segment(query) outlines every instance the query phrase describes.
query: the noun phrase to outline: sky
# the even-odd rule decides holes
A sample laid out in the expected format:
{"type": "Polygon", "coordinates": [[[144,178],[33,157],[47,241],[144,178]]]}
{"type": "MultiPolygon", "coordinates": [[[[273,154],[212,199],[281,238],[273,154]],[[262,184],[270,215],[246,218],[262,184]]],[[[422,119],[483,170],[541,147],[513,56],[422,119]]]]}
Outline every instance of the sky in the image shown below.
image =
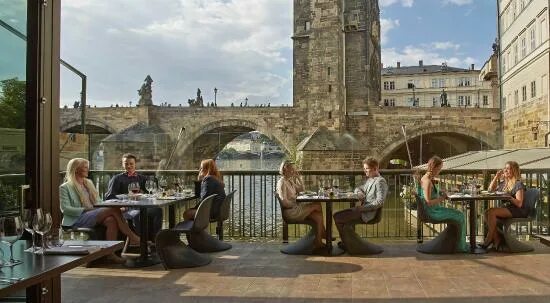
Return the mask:
{"type": "MultiPolygon", "coordinates": [[[[214,101],[214,88],[218,88],[217,99],[218,106],[229,106],[232,102],[237,105],[247,97],[249,105],[269,103],[273,106],[292,104],[292,18],[293,0],[66,0],[62,2],[61,25],[61,58],[87,75],[88,85],[87,101],[93,106],[135,105],[139,98],[137,91],[148,74],[152,77],[153,100],[156,105],[166,101],[174,106],[187,105],[187,100],[196,97],[197,88],[201,89],[205,103],[214,101]]],[[[440,64],[445,61],[449,66],[466,67],[473,63],[480,69],[491,53],[491,46],[496,36],[496,0],[380,0],[382,41],[382,61],[385,66],[395,66],[398,60],[403,65],[417,65],[420,59],[426,64],[440,64]]],[[[1,28],[0,31],[0,52],[0,79],[16,76],[24,79],[24,44],[1,28]]],[[[80,78],[62,66],[61,71],[61,105],[70,105],[79,98],[80,78]]],[[[0,0],[0,18],[24,32],[24,22],[20,15],[23,11],[25,0],[0,0]]]]}

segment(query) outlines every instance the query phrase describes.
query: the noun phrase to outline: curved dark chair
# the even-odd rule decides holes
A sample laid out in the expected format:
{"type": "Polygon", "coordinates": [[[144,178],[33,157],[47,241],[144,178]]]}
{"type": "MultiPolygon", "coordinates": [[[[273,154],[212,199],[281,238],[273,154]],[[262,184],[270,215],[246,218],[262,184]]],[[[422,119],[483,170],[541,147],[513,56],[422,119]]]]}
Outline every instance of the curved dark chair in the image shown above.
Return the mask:
{"type": "Polygon", "coordinates": [[[451,254],[455,253],[457,248],[456,245],[458,239],[459,229],[458,225],[455,222],[447,220],[437,220],[430,217],[426,211],[424,203],[419,195],[415,194],[417,205],[417,215],[419,220],[424,223],[434,223],[432,224],[446,223],[447,227],[436,237],[427,243],[420,244],[416,247],[418,252],[430,254],[451,254]]]}
{"type": "Polygon", "coordinates": [[[215,237],[211,236],[206,230],[210,223],[210,208],[213,200],[216,194],[204,198],[200,205],[207,202],[208,206],[208,212],[204,207],[201,213],[200,207],[196,212],[194,220],[183,221],[177,224],[173,229],[185,233],[190,247],[196,251],[201,253],[208,252],[217,252],[230,249],[232,246],[228,243],[219,240],[215,237]]]}
{"type": "Polygon", "coordinates": [[[340,236],[347,252],[351,255],[365,255],[378,254],[383,252],[385,250],[381,246],[371,243],[364,239],[355,232],[354,226],[358,224],[376,224],[380,222],[382,217],[382,207],[372,211],[376,213],[375,217],[366,223],[361,219],[354,220],[347,223],[343,226],[342,234],[340,236]]]}
{"type": "Polygon", "coordinates": [[[218,218],[211,218],[210,221],[211,223],[215,222],[217,223],[216,228],[216,233],[220,241],[223,241],[223,222],[227,220],[229,217],[231,206],[232,200],[234,195],[237,190],[233,190],[231,193],[227,194],[220,209],[220,213],[218,218]]]}
{"type": "Polygon", "coordinates": [[[188,246],[179,239],[182,232],[188,234],[197,231],[205,230],[208,227],[210,210],[213,199],[216,195],[211,195],[203,200],[200,204],[195,214],[195,220],[184,221],[179,223],[174,229],[168,230],[161,230],[156,237],[156,243],[157,253],[165,269],[195,267],[209,264],[213,260],[208,256],[200,253],[188,246]]]}
{"type": "Polygon", "coordinates": [[[499,219],[498,222],[502,227],[499,232],[504,242],[505,247],[505,251],[513,253],[526,252],[534,251],[534,247],[520,241],[512,234],[511,225],[515,223],[529,223],[536,218],[536,213],[540,196],[540,190],[536,188],[532,188],[525,191],[524,202],[526,206],[530,211],[529,216],[525,218],[515,218],[499,219]]]}
{"type": "Polygon", "coordinates": [[[307,219],[302,221],[294,220],[289,218],[284,215],[282,202],[278,194],[276,192],[275,195],[280,207],[283,220],[285,224],[305,224],[311,227],[310,231],[303,237],[297,241],[291,244],[288,244],[279,250],[283,253],[293,255],[310,255],[314,253],[314,245],[315,236],[317,232],[317,228],[316,224],[313,220],[307,219]]]}

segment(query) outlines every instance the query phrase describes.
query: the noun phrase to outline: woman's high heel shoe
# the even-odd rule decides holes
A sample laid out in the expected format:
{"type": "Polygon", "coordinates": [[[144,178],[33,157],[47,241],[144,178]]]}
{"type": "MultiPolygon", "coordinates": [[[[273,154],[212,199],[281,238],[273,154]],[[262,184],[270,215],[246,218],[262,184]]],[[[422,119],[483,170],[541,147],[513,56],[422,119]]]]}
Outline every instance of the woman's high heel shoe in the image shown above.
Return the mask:
{"type": "Polygon", "coordinates": [[[478,247],[485,250],[487,250],[494,244],[491,242],[487,244],[483,243],[484,244],[477,244],[478,247]]]}

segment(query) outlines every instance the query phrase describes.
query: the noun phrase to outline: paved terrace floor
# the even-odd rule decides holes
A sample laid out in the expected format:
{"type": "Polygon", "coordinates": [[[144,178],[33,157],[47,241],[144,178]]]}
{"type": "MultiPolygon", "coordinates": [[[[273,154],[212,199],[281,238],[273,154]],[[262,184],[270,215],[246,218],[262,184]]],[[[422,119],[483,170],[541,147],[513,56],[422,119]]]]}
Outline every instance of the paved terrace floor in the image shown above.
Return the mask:
{"type": "Polygon", "coordinates": [[[414,241],[384,242],[386,251],[382,255],[363,257],[353,257],[346,255],[335,257],[301,256],[290,256],[279,253],[279,244],[233,242],[234,247],[229,251],[213,254],[214,261],[206,267],[166,271],[159,265],[143,269],[127,269],[122,267],[98,268],[78,268],[62,275],[62,302],[246,302],[360,302],[364,301],[373,302],[492,302],[496,303],[515,302],[550,302],[550,248],[531,240],[536,252],[525,254],[507,254],[494,252],[484,255],[428,255],[416,253],[414,241]]]}

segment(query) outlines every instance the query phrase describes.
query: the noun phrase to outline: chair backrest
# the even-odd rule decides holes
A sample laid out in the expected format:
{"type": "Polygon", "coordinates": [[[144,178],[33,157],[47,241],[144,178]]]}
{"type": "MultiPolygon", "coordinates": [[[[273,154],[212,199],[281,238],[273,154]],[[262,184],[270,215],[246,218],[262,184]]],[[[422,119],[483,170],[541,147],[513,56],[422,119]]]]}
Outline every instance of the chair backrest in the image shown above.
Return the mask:
{"type": "Polygon", "coordinates": [[[230,210],[231,205],[232,201],[234,195],[237,190],[233,190],[232,192],[227,195],[226,196],[220,209],[220,216],[219,220],[223,222],[229,218],[230,210]]]}
{"type": "Polygon", "coordinates": [[[284,205],[283,207],[282,201],[280,197],[276,191],[274,194],[279,204],[283,220],[283,221],[288,223],[288,221],[284,214],[284,205]]]}
{"type": "Polygon", "coordinates": [[[417,209],[417,217],[423,222],[429,222],[432,220],[426,211],[425,206],[423,199],[418,193],[414,193],[415,199],[416,199],[417,209]]]}
{"type": "Polygon", "coordinates": [[[214,194],[207,197],[201,201],[195,214],[194,221],[192,229],[194,231],[201,231],[207,228],[210,223],[210,211],[212,203],[214,198],[218,194],[214,194]]]}
{"type": "Polygon", "coordinates": [[[524,197],[524,203],[525,208],[529,210],[529,217],[533,219],[535,218],[540,196],[540,189],[536,188],[531,188],[526,190],[524,197]]]}

